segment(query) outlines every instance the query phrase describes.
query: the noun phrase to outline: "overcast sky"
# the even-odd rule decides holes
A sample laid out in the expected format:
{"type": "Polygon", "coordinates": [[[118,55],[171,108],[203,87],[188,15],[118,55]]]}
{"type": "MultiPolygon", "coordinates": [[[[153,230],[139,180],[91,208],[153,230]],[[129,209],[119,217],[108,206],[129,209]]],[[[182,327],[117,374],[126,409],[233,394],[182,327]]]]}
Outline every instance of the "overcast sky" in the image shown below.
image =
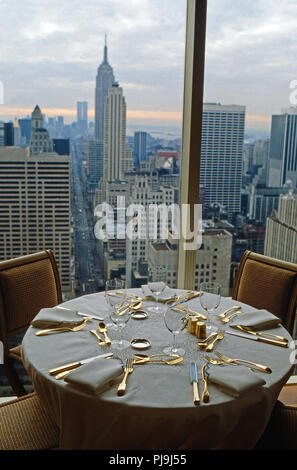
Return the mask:
{"type": "MultiPolygon", "coordinates": [[[[107,36],[109,61],[126,97],[128,113],[128,124],[180,125],[181,120],[183,85],[186,6],[186,0],[49,0],[0,0],[0,78],[4,86],[4,103],[0,105],[0,119],[11,119],[27,115],[37,103],[48,116],[64,115],[67,122],[75,120],[76,101],[85,100],[89,102],[90,118],[93,118],[95,78],[98,66],[102,60],[105,32],[107,36]]],[[[270,130],[271,115],[290,105],[290,82],[297,79],[297,0],[209,0],[208,11],[206,57],[205,101],[246,105],[246,127],[270,130]]]]}

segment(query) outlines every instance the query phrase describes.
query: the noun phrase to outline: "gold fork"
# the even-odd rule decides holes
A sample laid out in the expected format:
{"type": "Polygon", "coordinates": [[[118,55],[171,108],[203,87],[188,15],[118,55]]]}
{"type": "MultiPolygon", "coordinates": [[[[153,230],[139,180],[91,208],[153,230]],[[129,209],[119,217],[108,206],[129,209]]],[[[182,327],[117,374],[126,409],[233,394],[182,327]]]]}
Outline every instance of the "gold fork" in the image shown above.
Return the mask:
{"type": "Polygon", "coordinates": [[[221,322],[225,323],[229,323],[233,317],[234,317],[240,313],[239,309],[237,312],[235,312],[228,316],[222,319],[223,318],[220,318],[221,322]]]}
{"type": "Polygon", "coordinates": [[[126,362],[124,369],[124,377],[122,381],[118,387],[117,391],[117,395],[120,396],[124,395],[126,391],[126,384],[128,375],[133,372],[133,360],[131,359],[127,359],[126,362]]]}
{"type": "Polygon", "coordinates": [[[224,334],[223,332],[219,332],[217,335],[210,344],[208,344],[205,350],[207,352],[209,352],[213,350],[216,342],[219,340],[222,340],[224,338],[224,334]]]}
{"type": "Polygon", "coordinates": [[[78,331],[82,330],[90,319],[91,318],[87,317],[78,325],[73,327],[61,327],[51,328],[43,330],[41,330],[35,333],[36,336],[41,336],[50,334],[55,333],[65,332],[72,331],[78,331]]]}
{"type": "Polygon", "coordinates": [[[216,352],[217,357],[223,361],[230,364],[240,364],[242,363],[243,365],[247,364],[263,372],[267,373],[271,373],[272,371],[270,368],[264,365],[256,363],[246,360],[234,358],[230,358],[218,352],[216,352]]]}
{"type": "Polygon", "coordinates": [[[227,314],[234,310],[238,310],[242,307],[234,305],[236,306],[234,306],[229,308],[223,312],[221,314],[217,315],[217,318],[221,319],[226,317],[227,314]]]}

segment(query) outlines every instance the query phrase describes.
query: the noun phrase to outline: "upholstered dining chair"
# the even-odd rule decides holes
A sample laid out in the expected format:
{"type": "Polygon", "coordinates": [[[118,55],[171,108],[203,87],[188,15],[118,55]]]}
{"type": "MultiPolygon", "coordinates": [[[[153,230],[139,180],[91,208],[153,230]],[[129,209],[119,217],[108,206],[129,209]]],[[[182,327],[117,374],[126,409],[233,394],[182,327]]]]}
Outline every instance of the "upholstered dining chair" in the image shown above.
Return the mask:
{"type": "Polygon", "coordinates": [[[60,279],[54,255],[50,249],[40,252],[5,261],[0,262],[0,339],[3,343],[4,355],[4,360],[3,369],[14,392],[18,397],[27,393],[19,378],[14,366],[14,360],[22,362],[21,345],[11,347],[11,339],[25,332],[29,326],[31,321],[42,308],[47,307],[53,307],[62,302],[62,297],[60,279]]]}
{"type": "Polygon", "coordinates": [[[11,401],[0,404],[0,450],[50,450],[57,449],[59,444],[59,429],[42,405],[36,393],[31,393],[11,401]]]}
{"type": "Polygon", "coordinates": [[[284,327],[292,334],[296,312],[297,290],[297,265],[255,253],[250,251],[246,251],[243,256],[239,265],[234,284],[232,295],[232,299],[248,304],[259,309],[265,309],[280,318],[284,327]]]}

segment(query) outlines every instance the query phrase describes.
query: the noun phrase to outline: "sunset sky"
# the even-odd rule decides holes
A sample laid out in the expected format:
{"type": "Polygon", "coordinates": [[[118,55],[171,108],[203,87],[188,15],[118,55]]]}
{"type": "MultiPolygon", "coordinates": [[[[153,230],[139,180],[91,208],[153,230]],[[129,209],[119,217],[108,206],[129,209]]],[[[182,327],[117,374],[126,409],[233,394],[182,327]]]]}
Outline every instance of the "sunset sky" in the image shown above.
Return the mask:
{"type": "MultiPolygon", "coordinates": [[[[107,36],[109,62],[113,68],[116,79],[123,88],[126,99],[128,124],[180,125],[182,113],[186,4],[184,0],[85,0],[13,0],[0,0],[0,38],[1,42],[0,61],[0,79],[4,88],[4,103],[0,105],[0,121],[28,115],[37,103],[47,116],[64,115],[66,123],[76,119],[76,101],[88,100],[91,121],[93,117],[95,78],[98,66],[102,60],[105,32],[107,36]]],[[[273,0],[209,0],[208,8],[205,87],[205,102],[246,105],[246,129],[270,129],[271,115],[290,105],[290,81],[297,79],[296,61],[297,53],[297,0],[284,0],[280,3],[273,0]]]]}

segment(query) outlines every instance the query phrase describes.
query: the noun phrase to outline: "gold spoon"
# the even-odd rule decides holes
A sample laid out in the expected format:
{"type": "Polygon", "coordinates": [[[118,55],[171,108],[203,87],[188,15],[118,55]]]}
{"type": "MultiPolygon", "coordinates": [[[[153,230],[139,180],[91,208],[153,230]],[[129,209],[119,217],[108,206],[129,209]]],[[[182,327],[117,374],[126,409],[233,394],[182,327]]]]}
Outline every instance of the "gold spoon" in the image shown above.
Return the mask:
{"type": "Polygon", "coordinates": [[[102,340],[96,331],[97,330],[90,330],[90,333],[94,335],[98,340],[100,346],[105,346],[108,344],[102,340]]]}
{"type": "Polygon", "coordinates": [[[216,336],[217,336],[217,334],[219,333],[215,332],[213,333],[212,333],[206,338],[198,342],[197,343],[198,347],[201,349],[202,349],[206,348],[208,341],[212,338],[216,336]]]}
{"type": "Polygon", "coordinates": [[[107,332],[107,328],[104,322],[99,322],[98,327],[98,331],[104,335],[106,345],[110,345],[111,343],[111,339],[108,337],[107,332]]]}
{"type": "Polygon", "coordinates": [[[205,350],[207,351],[205,352],[209,352],[213,350],[216,342],[219,340],[223,339],[224,337],[224,333],[218,333],[217,335],[211,343],[207,346],[205,350]]]}

